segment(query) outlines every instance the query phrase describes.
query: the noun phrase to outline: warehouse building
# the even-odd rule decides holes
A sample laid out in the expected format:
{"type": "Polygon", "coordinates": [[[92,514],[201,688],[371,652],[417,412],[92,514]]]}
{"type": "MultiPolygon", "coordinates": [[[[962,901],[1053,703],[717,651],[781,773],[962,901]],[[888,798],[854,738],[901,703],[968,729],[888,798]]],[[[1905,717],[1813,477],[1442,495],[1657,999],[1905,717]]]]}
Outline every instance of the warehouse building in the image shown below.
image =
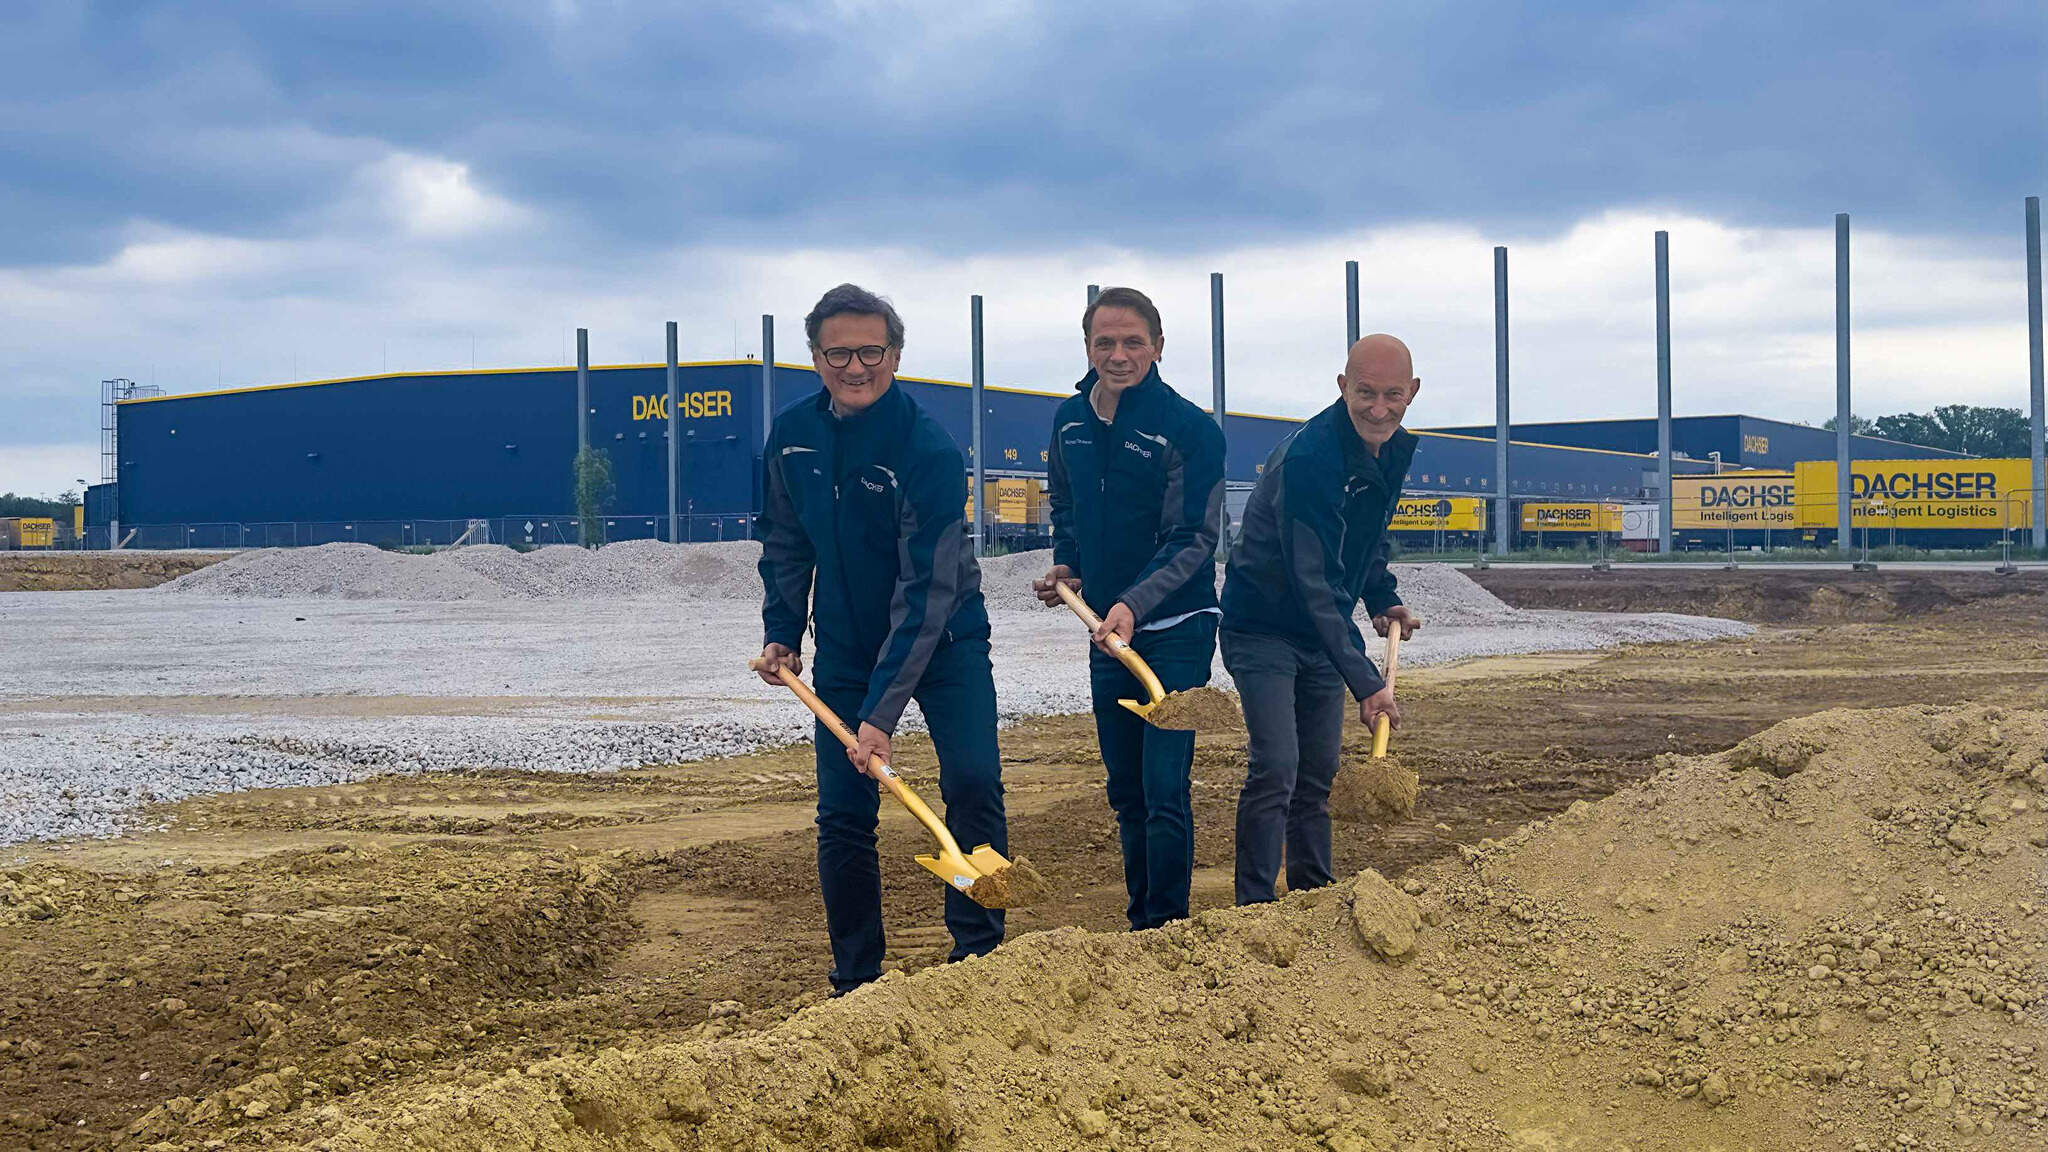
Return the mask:
{"type": "MultiPolygon", "coordinates": [[[[571,465],[577,448],[576,369],[546,369],[395,374],[117,400],[109,417],[117,479],[90,492],[87,517],[103,537],[130,547],[254,547],[354,540],[398,546],[482,539],[514,544],[574,541],[571,465]]],[[[757,509],[765,373],[757,361],[692,363],[679,368],[680,539],[746,537],[757,509]]],[[[591,368],[589,437],[611,460],[617,490],[604,518],[607,539],[667,537],[669,404],[662,364],[591,368]]],[[[985,389],[984,434],[991,515],[1024,544],[1044,525],[1042,486],[1051,418],[1061,394],[994,387],[985,389]]],[[[1636,501],[1655,488],[1656,459],[1642,452],[1517,440],[1510,449],[1510,496],[1533,501],[1636,501]]],[[[1485,499],[1497,495],[1491,431],[1424,431],[1407,482],[1415,514],[1434,509],[1434,531],[1482,532],[1485,499]]],[[[1227,477],[1239,508],[1267,456],[1298,420],[1229,413],[1227,477]]],[[[971,389],[957,382],[902,377],[898,379],[964,446],[970,444],[971,389]]],[[[819,381],[809,365],[777,364],[772,404],[781,407],[815,394],[819,381]]],[[[1711,472],[1709,461],[1677,461],[1678,472],[1711,472]]]]}

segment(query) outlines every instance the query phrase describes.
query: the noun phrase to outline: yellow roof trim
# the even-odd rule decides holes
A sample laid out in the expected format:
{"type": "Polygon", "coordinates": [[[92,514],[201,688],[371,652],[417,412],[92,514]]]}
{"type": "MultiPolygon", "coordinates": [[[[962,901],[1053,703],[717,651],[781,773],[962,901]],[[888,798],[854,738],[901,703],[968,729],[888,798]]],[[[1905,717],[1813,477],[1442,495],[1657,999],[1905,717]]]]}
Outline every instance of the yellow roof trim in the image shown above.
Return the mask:
{"type": "MultiPolygon", "coordinates": [[[[1510,445],[1619,456],[1640,460],[1655,460],[1655,453],[1642,454],[1603,449],[1515,440],[1510,439],[1510,445]]],[[[1432,437],[1490,444],[1496,443],[1495,437],[1482,437],[1428,430],[1414,430],[1414,434],[1420,437],[1432,437]]],[[[1697,461],[1703,464],[1708,461],[1697,461]]]]}
{"type": "MultiPolygon", "coordinates": [[[[537,366],[533,367],[392,372],[360,376],[248,386],[121,400],[119,404],[136,404],[381,380],[434,377],[540,373],[575,372],[575,366],[537,366]]],[[[752,359],[724,359],[720,360],[678,362],[678,368],[737,366],[759,367],[760,361],[752,359]]],[[[664,369],[665,362],[590,365],[590,371],[664,369]]],[[[984,385],[986,391],[1061,398],[1062,394],[1012,387],[984,385]]],[[[899,375],[899,379],[920,383],[966,388],[972,384],[939,379],[899,375]]],[[[776,361],[776,368],[810,372],[815,370],[812,365],[776,361]]]]}

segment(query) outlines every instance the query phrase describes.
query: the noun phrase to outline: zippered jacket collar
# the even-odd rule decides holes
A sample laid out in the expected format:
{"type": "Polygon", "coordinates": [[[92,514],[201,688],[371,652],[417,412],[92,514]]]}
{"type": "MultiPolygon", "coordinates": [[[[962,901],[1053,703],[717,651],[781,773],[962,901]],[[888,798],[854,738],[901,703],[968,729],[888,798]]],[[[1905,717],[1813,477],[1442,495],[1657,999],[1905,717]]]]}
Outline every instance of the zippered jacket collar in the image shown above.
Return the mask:
{"type": "MultiPolygon", "coordinates": [[[[1125,402],[1142,395],[1149,396],[1151,388],[1166,389],[1155,362],[1140,381],[1125,391],[1119,398],[1119,412],[1125,402]]],[[[1075,389],[1093,410],[1091,391],[1099,381],[1099,373],[1092,368],[1077,384],[1075,389]]]]}
{"type": "Polygon", "coordinates": [[[899,417],[904,411],[905,398],[900,381],[892,381],[891,387],[869,406],[859,412],[840,417],[834,410],[830,390],[821,385],[814,401],[815,406],[820,415],[828,421],[844,424],[858,424],[871,419],[880,421],[899,417]]]}

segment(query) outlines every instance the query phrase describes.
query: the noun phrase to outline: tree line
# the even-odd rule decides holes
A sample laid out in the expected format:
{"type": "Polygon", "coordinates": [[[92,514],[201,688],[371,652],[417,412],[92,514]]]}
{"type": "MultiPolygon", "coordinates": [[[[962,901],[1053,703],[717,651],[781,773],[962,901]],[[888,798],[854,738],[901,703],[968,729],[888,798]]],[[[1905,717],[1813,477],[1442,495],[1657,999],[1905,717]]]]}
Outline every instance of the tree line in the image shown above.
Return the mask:
{"type": "Polygon", "coordinates": [[[75,492],[66,491],[56,499],[46,499],[7,492],[0,495],[0,518],[11,517],[45,517],[69,521],[71,507],[79,502],[75,492]]]}
{"type": "MultiPolygon", "coordinates": [[[[2030,423],[2021,409],[1954,404],[1935,407],[1930,413],[1903,413],[1870,419],[1852,414],[1850,425],[1852,433],[1990,458],[2016,458],[2030,455],[2030,423]]],[[[1832,432],[1837,422],[1831,417],[1822,426],[1832,432]]]]}

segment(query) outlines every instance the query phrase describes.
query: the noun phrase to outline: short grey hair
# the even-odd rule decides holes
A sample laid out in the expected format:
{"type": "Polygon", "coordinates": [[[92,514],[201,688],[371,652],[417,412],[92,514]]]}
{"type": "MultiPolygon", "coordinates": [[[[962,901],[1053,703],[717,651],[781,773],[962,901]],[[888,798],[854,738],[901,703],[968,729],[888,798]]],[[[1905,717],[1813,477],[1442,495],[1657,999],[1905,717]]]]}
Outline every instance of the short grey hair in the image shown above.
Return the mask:
{"type": "Polygon", "coordinates": [[[805,318],[805,330],[810,348],[817,349],[820,329],[827,319],[844,314],[874,315],[883,318],[889,346],[902,349],[905,336],[904,324],[892,305],[884,298],[851,283],[843,283],[826,292],[805,318]]]}

